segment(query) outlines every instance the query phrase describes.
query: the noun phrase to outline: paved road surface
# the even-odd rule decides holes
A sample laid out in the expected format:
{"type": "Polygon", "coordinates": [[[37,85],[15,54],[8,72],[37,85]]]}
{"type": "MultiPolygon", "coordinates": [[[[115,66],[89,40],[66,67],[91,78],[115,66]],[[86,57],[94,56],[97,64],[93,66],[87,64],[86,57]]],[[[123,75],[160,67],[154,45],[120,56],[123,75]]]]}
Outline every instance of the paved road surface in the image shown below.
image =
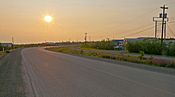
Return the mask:
{"type": "Polygon", "coordinates": [[[28,84],[28,97],[175,97],[175,76],[166,74],[153,72],[135,68],[114,64],[100,61],[83,58],[64,54],[47,51],[41,48],[30,48],[22,50],[22,62],[24,66],[25,74],[25,79],[28,84]]]}

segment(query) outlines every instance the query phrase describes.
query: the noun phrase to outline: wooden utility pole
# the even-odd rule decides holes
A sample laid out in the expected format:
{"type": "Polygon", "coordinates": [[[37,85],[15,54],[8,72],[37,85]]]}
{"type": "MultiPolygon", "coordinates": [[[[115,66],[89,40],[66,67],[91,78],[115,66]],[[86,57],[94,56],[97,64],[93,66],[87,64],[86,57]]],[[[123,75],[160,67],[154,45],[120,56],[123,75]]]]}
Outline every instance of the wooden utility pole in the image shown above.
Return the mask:
{"type": "Polygon", "coordinates": [[[87,34],[89,33],[85,33],[85,39],[84,37],[85,41],[85,45],[87,42],[87,34]]]}
{"type": "Polygon", "coordinates": [[[12,49],[14,49],[14,37],[12,35],[12,49]]]}
{"type": "Polygon", "coordinates": [[[161,40],[161,46],[163,47],[164,34],[167,35],[163,32],[165,32],[165,28],[166,22],[165,20],[167,17],[166,9],[168,9],[168,6],[167,8],[164,4],[163,7],[159,7],[162,9],[162,13],[160,14],[160,18],[162,18],[162,27],[161,40]]]}
{"type": "Polygon", "coordinates": [[[14,39],[12,35],[12,44],[14,44],[14,39]]]}
{"type": "Polygon", "coordinates": [[[158,30],[157,27],[158,21],[157,20],[153,20],[155,23],[155,39],[157,39],[157,34],[158,30]]]}
{"type": "Polygon", "coordinates": [[[157,25],[158,21],[155,21],[155,39],[157,39],[157,25]]]}
{"type": "Polygon", "coordinates": [[[166,39],[167,33],[167,21],[165,21],[164,28],[164,39],[166,39]]]}
{"type": "Polygon", "coordinates": [[[163,21],[161,19],[160,17],[153,17],[153,22],[155,22],[155,39],[159,38],[157,37],[158,29],[158,23],[163,21]]]}

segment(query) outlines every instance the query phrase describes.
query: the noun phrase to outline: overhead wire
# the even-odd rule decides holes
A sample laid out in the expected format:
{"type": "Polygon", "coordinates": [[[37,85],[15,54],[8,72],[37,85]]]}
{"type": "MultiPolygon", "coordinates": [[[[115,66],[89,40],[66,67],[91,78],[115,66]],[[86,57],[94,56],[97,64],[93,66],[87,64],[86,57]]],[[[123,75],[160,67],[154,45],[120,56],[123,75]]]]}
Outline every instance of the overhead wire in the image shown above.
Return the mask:
{"type": "MultiPolygon", "coordinates": [[[[154,28],[154,25],[150,25],[154,23],[148,24],[143,26],[139,26],[140,27],[134,28],[134,29],[130,29],[131,30],[125,31],[125,32],[135,32],[133,33],[121,36],[123,38],[123,37],[133,36],[133,35],[136,35],[148,31],[154,28]],[[140,30],[140,29],[145,28],[143,30],[140,30]],[[139,31],[138,31],[139,30],[139,31]]],[[[139,19],[138,18],[140,19],[142,17],[144,16],[145,17],[146,14],[151,15],[154,14],[158,12],[159,8],[156,8],[156,9],[149,11],[149,13],[144,13],[144,14],[140,15],[138,17],[133,18],[133,20],[134,22],[139,19]],[[151,12],[152,14],[150,14],[151,12]]],[[[168,23],[174,23],[175,21],[172,21],[168,23]]],[[[133,21],[128,21],[129,23],[133,21]]],[[[175,3],[175,2],[174,2],[175,3]]],[[[123,34],[123,33],[122,34],[123,34]]]]}
{"type": "Polygon", "coordinates": [[[166,4],[169,5],[171,5],[175,4],[175,1],[172,1],[168,2],[167,0],[166,4]]]}
{"type": "Polygon", "coordinates": [[[175,36],[175,32],[173,31],[169,25],[170,24],[167,24],[168,28],[171,33],[171,35],[172,33],[174,37],[175,36]]]}
{"type": "Polygon", "coordinates": [[[133,29],[131,29],[127,31],[124,32],[130,32],[137,31],[143,28],[148,27],[153,24],[151,23],[148,24],[144,26],[143,25],[133,29]]]}
{"type": "MultiPolygon", "coordinates": [[[[148,25],[149,28],[147,28],[144,29],[140,31],[134,33],[128,34],[130,35],[123,36],[123,37],[135,35],[141,33],[142,33],[151,29],[155,27],[154,26],[149,27],[151,25],[149,24],[145,26],[147,27],[148,25]]],[[[141,27],[143,26],[139,27],[135,29],[130,30],[129,33],[131,30],[131,32],[135,30],[135,31],[141,28],[143,28],[141,27]]],[[[168,23],[175,23],[175,21],[171,21],[168,23]]],[[[173,32],[172,29],[171,32],[173,32]]],[[[175,35],[174,32],[173,35],[175,35]]],[[[169,28],[171,29],[170,26],[169,28]]],[[[174,1],[173,3],[175,3],[174,1]]]]}
{"type": "Polygon", "coordinates": [[[170,23],[175,23],[175,21],[169,21],[171,22],[167,22],[170,23]]]}
{"type": "Polygon", "coordinates": [[[128,22],[127,20],[127,24],[129,21],[129,23],[134,22],[137,20],[141,19],[147,15],[152,15],[158,12],[159,10],[159,8],[155,8],[155,9],[149,11],[137,16],[133,18],[130,18],[128,22]]]}
{"type": "Polygon", "coordinates": [[[145,32],[154,28],[154,25],[151,25],[151,26],[139,31],[132,33],[122,36],[122,37],[126,38],[124,37],[129,37],[135,35],[145,32]]]}
{"type": "MultiPolygon", "coordinates": [[[[130,23],[134,21],[134,23],[137,19],[138,21],[138,17],[140,20],[141,18],[146,16],[144,15],[152,15],[156,13],[157,13],[159,8],[156,8],[152,10],[143,14],[136,17],[129,21],[126,22],[130,23]]],[[[132,29],[126,31],[122,31],[125,32],[131,32],[136,31],[143,28],[150,26],[152,23],[148,23],[150,24],[140,26],[133,29],[132,29]]]]}

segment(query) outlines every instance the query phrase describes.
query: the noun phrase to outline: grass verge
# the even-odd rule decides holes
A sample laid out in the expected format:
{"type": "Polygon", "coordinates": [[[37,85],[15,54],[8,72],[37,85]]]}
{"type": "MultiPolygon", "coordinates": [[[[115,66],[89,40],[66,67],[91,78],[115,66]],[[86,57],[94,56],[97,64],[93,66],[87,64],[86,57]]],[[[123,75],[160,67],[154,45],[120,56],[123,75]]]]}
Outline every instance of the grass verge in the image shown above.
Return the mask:
{"type": "Polygon", "coordinates": [[[58,52],[69,54],[76,55],[86,56],[97,57],[102,58],[115,60],[124,61],[135,63],[139,63],[143,64],[156,66],[161,67],[175,68],[175,61],[169,61],[161,59],[157,59],[152,57],[148,58],[146,58],[138,56],[133,56],[122,54],[117,53],[117,55],[114,55],[101,52],[98,52],[98,50],[83,49],[79,48],[81,49],[77,49],[69,47],[56,47],[52,48],[48,48],[46,49],[51,51],[58,52]]]}

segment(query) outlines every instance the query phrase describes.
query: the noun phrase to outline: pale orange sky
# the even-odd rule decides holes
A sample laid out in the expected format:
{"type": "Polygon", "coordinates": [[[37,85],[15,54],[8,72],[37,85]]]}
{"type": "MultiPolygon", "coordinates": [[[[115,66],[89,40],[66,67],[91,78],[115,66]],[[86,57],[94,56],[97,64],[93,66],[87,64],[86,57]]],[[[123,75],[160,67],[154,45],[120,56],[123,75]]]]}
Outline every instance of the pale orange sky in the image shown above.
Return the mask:
{"type": "MultiPolygon", "coordinates": [[[[11,37],[13,36],[16,43],[28,43],[50,41],[65,41],[69,40],[74,41],[80,41],[84,39],[84,33],[88,32],[88,34],[91,40],[101,40],[107,38],[113,39],[113,37],[117,39],[127,37],[152,36],[154,36],[154,32],[153,29],[142,34],[127,36],[137,31],[131,30],[141,26],[145,27],[145,26],[149,25],[154,25],[152,21],[152,16],[158,16],[159,12],[161,12],[160,6],[165,3],[169,6],[169,11],[168,9],[170,20],[175,20],[175,14],[173,13],[175,10],[175,0],[0,0],[0,42],[11,42],[11,37]],[[49,25],[42,19],[48,14],[54,17],[54,21],[49,25]]],[[[171,25],[171,28],[175,28],[173,22],[171,25]]],[[[170,32],[169,36],[173,37],[170,32]]]]}

